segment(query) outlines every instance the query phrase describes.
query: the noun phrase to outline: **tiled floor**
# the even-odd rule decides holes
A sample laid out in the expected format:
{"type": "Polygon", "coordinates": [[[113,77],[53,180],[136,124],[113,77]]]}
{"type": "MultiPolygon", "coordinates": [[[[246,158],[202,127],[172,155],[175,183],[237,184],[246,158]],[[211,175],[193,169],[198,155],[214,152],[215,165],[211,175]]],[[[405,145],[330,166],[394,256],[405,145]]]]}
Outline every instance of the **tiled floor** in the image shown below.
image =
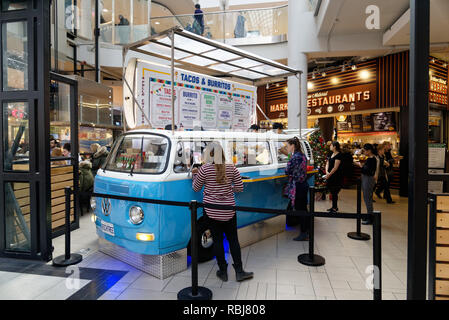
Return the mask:
{"type": "MultiPolygon", "coordinates": [[[[251,300],[278,299],[310,300],[319,299],[372,299],[372,292],[366,288],[367,269],[372,263],[372,241],[356,241],[348,238],[346,234],[355,230],[355,220],[319,218],[315,219],[315,252],[327,259],[324,267],[308,267],[297,263],[297,255],[308,251],[308,242],[296,242],[292,240],[298,233],[297,228],[291,228],[281,233],[242,249],[242,255],[246,270],[254,271],[254,279],[240,283],[236,282],[232,266],[229,267],[229,282],[222,282],[215,275],[217,268],[215,261],[210,261],[199,265],[199,284],[212,290],[214,299],[247,299],[251,300]]],[[[84,298],[113,299],[123,300],[132,299],[176,299],[178,291],[191,285],[191,273],[190,269],[164,280],[157,279],[98,251],[97,238],[94,225],[88,215],[81,218],[81,229],[72,232],[72,252],[81,252],[85,259],[77,266],[81,269],[86,268],[126,271],[118,281],[113,281],[98,297],[86,296],[84,298]]],[[[376,199],[375,210],[382,211],[382,271],[383,299],[405,299],[406,287],[406,252],[407,199],[394,196],[395,204],[387,205],[384,200],[376,199]]],[[[28,298],[33,299],[67,299],[74,292],[65,287],[66,279],[62,277],[24,274],[2,271],[0,275],[0,299],[28,298]],[[30,289],[24,294],[20,289],[25,282],[31,284],[30,289]]],[[[340,195],[339,207],[341,212],[355,212],[355,190],[343,190],[340,195]]],[[[54,239],[55,255],[63,254],[64,246],[64,237],[54,239]]],[[[330,205],[329,201],[316,201],[316,211],[325,211],[330,205]]],[[[372,234],[372,226],[362,226],[362,232],[372,234]]],[[[80,283],[80,289],[91,281],[82,279],[80,283]]],[[[362,205],[362,213],[366,209],[362,205]]]]}

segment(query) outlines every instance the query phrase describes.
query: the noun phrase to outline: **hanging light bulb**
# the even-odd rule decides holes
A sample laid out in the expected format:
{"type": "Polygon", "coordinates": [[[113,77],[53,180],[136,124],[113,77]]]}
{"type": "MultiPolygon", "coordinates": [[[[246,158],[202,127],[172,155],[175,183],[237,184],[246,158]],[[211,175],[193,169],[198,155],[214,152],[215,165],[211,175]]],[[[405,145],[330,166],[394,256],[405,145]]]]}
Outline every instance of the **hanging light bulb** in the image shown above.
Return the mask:
{"type": "Polygon", "coordinates": [[[280,86],[279,83],[276,83],[276,87],[279,87],[280,86]]]}
{"type": "Polygon", "coordinates": [[[316,75],[314,70],[312,74],[312,79],[316,79],[316,75]]]}
{"type": "Polygon", "coordinates": [[[266,84],[266,88],[268,91],[269,87],[269,83],[266,84]]]}
{"type": "Polygon", "coordinates": [[[347,65],[343,64],[341,72],[345,72],[346,70],[346,66],[347,65]]]}
{"type": "Polygon", "coordinates": [[[357,67],[354,63],[351,68],[354,72],[357,68],[357,67]]]}
{"type": "Polygon", "coordinates": [[[321,75],[323,76],[321,77],[326,77],[326,72],[324,70],[321,75]]]}

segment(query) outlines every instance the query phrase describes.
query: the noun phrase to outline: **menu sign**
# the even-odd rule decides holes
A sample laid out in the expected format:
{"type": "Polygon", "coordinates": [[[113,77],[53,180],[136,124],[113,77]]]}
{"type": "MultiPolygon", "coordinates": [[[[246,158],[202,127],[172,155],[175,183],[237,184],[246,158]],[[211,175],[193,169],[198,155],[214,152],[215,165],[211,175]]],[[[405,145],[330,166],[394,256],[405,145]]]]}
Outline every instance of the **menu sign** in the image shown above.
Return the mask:
{"type": "MultiPolygon", "coordinates": [[[[171,88],[159,83],[152,83],[150,87],[151,91],[151,96],[152,100],[151,102],[152,108],[150,108],[150,121],[152,126],[164,128],[167,125],[172,123],[172,107],[171,88]]],[[[177,121],[178,115],[175,107],[175,124],[177,121]]],[[[176,90],[175,92],[175,102],[176,100],[176,90]]]]}
{"type": "Polygon", "coordinates": [[[246,130],[248,127],[248,121],[250,110],[250,102],[246,99],[242,97],[233,97],[234,105],[234,117],[233,128],[235,129],[239,129],[246,130]]]}
{"type": "Polygon", "coordinates": [[[365,132],[369,132],[373,131],[373,123],[371,114],[366,114],[362,115],[362,131],[365,132]]]}
{"type": "Polygon", "coordinates": [[[180,90],[180,97],[179,112],[180,118],[179,120],[180,126],[188,129],[192,129],[199,121],[199,114],[200,102],[199,93],[194,91],[188,90],[182,89],[184,90],[180,90]]]}
{"type": "Polygon", "coordinates": [[[219,129],[230,129],[232,125],[233,113],[233,109],[232,100],[227,96],[219,96],[218,99],[218,107],[217,122],[218,120],[217,127],[219,129]]]}
{"type": "Polygon", "coordinates": [[[203,128],[206,129],[212,129],[216,128],[217,118],[217,99],[216,95],[210,94],[202,94],[201,109],[201,123],[203,128]]]}
{"type": "Polygon", "coordinates": [[[362,115],[360,114],[356,115],[353,115],[351,116],[352,132],[358,133],[356,132],[362,132],[363,121],[362,120],[362,115]]]}
{"type": "Polygon", "coordinates": [[[395,131],[396,129],[395,121],[395,117],[393,112],[383,112],[381,113],[377,113],[373,114],[373,131],[395,131]]]}
{"type": "Polygon", "coordinates": [[[377,104],[377,93],[376,82],[362,85],[332,90],[310,93],[308,96],[307,104],[308,110],[308,115],[318,115],[339,113],[364,110],[376,108],[377,104]]]}

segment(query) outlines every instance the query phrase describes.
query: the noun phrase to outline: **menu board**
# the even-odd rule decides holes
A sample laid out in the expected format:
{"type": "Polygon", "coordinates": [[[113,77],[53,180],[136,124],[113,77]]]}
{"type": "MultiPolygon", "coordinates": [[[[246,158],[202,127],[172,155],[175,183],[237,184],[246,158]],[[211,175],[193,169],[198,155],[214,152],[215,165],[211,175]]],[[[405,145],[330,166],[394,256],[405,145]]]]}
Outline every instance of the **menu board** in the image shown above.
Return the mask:
{"type": "Polygon", "coordinates": [[[371,132],[373,129],[373,123],[371,114],[366,114],[362,115],[362,131],[365,132],[371,132]]]}
{"type": "Polygon", "coordinates": [[[179,111],[179,123],[180,127],[183,127],[187,129],[193,129],[194,126],[200,125],[200,93],[191,90],[183,89],[180,90],[179,111]]]}
{"type": "Polygon", "coordinates": [[[395,131],[396,129],[394,113],[392,112],[384,112],[382,113],[377,113],[373,114],[373,130],[376,131],[395,131]]]}
{"type": "Polygon", "coordinates": [[[217,96],[212,94],[202,94],[201,101],[201,122],[202,126],[205,130],[209,129],[213,129],[216,128],[217,122],[217,96]]]}
{"type": "Polygon", "coordinates": [[[218,99],[218,107],[217,122],[218,120],[217,127],[219,129],[230,129],[232,126],[233,113],[233,109],[232,100],[227,96],[220,96],[218,99]]]}
{"type": "MultiPolygon", "coordinates": [[[[159,83],[151,83],[150,87],[152,102],[151,100],[150,117],[151,126],[163,128],[167,125],[172,123],[172,113],[171,88],[159,83]]],[[[175,107],[175,122],[177,122],[178,115],[175,107]]],[[[175,98],[176,96],[176,90],[175,92],[175,98]]]]}
{"type": "Polygon", "coordinates": [[[234,97],[233,101],[234,103],[234,115],[233,128],[236,129],[246,130],[249,126],[249,120],[250,110],[249,101],[243,97],[234,97]]]}
{"type": "Polygon", "coordinates": [[[352,132],[358,133],[356,132],[362,132],[362,128],[363,124],[362,115],[358,114],[360,115],[353,115],[351,116],[352,132]]]}
{"type": "Polygon", "coordinates": [[[343,133],[347,133],[352,132],[352,128],[350,120],[351,120],[349,116],[341,116],[336,118],[337,120],[337,124],[336,122],[337,127],[337,131],[343,133]]]}
{"type": "Polygon", "coordinates": [[[445,144],[429,144],[428,155],[428,167],[431,168],[435,168],[444,169],[445,167],[445,157],[446,151],[445,144]]]}

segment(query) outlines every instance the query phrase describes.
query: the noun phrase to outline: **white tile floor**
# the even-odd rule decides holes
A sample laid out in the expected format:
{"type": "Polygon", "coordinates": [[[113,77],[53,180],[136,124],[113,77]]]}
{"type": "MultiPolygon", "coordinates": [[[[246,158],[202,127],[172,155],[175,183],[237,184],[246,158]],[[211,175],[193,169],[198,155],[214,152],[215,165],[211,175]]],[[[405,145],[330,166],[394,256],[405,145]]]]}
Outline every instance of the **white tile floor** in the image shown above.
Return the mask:
{"type": "MultiPolygon", "coordinates": [[[[215,261],[199,264],[199,284],[212,290],[214,299],[248,299],[252,300],[265,299],[284,299],[303,300],[326,299],[372,299],[372,292],[366,288],[365,283],[368,276],[365,272],[366,268],[372,264],[372,241],[356,241],[348,238],[346,234],[355,230],[355,220],[319,218],[315,219],[315,253],[323,256],[326,260],[325,266],[316,268],[302,265],[297,262],[297,255],[307,252],[308,243],[291,241],[298,233],[296,227],[242,249],[242,257],[247,271],[254,271],[254,279],[240,283],[235,281],[235,275],[230,264],[228,282],[222,282],[215,275],[217,268],[215,261]]],[[[81,218],[81,229],[72,232],[72,252],[82,252],[86,259],[79,266],[128,271],[126,275],[105,293],[100,299],[175,299],[178,291],[191,285],[191,273],[190,269],[164,280],[157,279],[122,262],[98,252],[97,238],[94,226],[88,215],[81,218]]],[[[406,287],[406,253],[407,199],[393,196],[397,204],[387,205],[384,200],[376,199],[375,210],[382,211],[382,243],[383,299],[405,299],[406,287]]],[[[27,297],[41,299],[49,297],[64,299],[68,296],[61,288],[61,279],[41,278],[42,286],[38,285],[27,293],[27,297]]],[[[21,281],[25,284],[30,275],[10,275],[0,272],[0,292],[4,292],[3,287],[19,290],[21,281]],[[5,281],[9,277],[17,277],[10,281],[5,281]]],[[[339,207],[341,212],[355,212],[355,190],[343,190],[340,195],[339,207]]],[[[54,239],[55,256],[64,252],[64,237],[54,239]]],[[[330,201],[316,201],[316,211],[325,211],[330,205],[330,201]]],[[[372,234],[372,226],[362,226],[362,232],[372,234]]],[[[365,212],[364,203],[361,212],[365,212]]]]}

